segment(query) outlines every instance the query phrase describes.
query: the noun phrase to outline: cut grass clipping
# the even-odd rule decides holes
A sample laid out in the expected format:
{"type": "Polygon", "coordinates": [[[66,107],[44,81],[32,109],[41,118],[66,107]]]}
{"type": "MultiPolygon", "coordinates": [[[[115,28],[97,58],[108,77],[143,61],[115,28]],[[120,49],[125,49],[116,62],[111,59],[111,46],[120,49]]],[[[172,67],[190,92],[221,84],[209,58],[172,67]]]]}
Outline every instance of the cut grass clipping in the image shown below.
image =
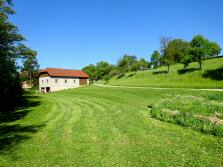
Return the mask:
{"type": "Polygon", "coordinates": [[[168,96],[160,101],[152,107],[151,112],[152,117],[153,117],[160,120],[184,126],[193,128],[194,129],[205,133],[214,135],[219,136],[223,136],[223,105],[222,101],[210,100],[215,98],[208,97],[184,96],[178,95],[174,95],[176,96],[168,96]]]}

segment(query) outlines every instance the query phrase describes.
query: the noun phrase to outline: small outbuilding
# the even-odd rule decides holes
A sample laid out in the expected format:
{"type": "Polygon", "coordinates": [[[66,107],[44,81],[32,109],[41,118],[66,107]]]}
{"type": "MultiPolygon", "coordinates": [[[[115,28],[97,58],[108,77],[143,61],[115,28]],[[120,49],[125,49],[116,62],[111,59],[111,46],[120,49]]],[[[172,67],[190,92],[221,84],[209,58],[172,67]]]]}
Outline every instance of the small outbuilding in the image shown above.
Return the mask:
{"type": "Polygon", "coordinates": [[[89,76],[84,72],[80,70],[63,69],[57,68],[47,68],[39,71],[39,91],[44,93],[54,91],[62,90],[72,88],[77,88],[77,87],[89,85],[89,76]]]}

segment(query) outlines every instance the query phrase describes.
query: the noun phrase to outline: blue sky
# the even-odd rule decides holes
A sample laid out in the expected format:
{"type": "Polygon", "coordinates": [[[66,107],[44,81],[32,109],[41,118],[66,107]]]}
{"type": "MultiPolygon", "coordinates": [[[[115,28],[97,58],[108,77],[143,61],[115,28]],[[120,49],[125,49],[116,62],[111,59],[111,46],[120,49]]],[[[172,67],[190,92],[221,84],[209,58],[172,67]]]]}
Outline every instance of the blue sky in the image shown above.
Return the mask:
{"type": "Polygon", "coordinates": [[[14,2],[17,14],[10,19],[19,27],[20,31],[27,39],[26,44],[38,52],[38,59],[41,68],[50,67],[55,67],[79,69],[91,63],[94,64],[99,61],[103,60],[112,63],[116,63],[119,58],[125,54],[134,54],[139,58],[143,57],[149,60],[151,54],[155,49],[159,49],[159,40],[161,36],[170,36],[174,38],[182,38],[189,41],[195,34],[201,34],[213,41],[217,42],[223,47],[223,0],[62,0],[18,0],[14,2]]]}

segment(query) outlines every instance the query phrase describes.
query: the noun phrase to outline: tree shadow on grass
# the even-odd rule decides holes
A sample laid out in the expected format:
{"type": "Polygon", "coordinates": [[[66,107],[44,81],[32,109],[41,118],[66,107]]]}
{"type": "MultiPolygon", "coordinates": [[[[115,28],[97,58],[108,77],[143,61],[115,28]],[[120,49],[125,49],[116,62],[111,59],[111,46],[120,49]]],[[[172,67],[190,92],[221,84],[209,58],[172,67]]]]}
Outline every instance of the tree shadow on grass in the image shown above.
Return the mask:
{"type": "MultiPolygon", "coordinates": [[[[7,111],[2,112],[2,114],[0,111],[1,116],[0,119],[0,123],[4,123],[11,122],[24,118],[29,112],[31,107],[34,107],[40,105],[40,97],[32,95],[25,95],[19,100],[14,108],[9,107],[7,111]]],[[[4,105],[10,106],[10,104],[6,104],[4,105]]]]}
{"type": "Polygon", "coordinates": [[[155,75],[162,74],[167,74],[169,72],[167,71],[155,71],[151,73],[155,75]]]}
{"type": "Polygon", "coordinates": [[[120,79],[124,77],[126,75],[122,74],[120,74],[115,77],[118,79],[120,79]]]}
{"type": "Polygon", "coordinates": [[[132,74],[129,74],[125,77],[127,78],[131,77],[135,75],[135,73],[130,73],[132,74]]]}
{"type": "Polygon", "coordinates": [[[39,105],[40,105],[40,97],[36,96],[28,95],[30,96],[23,96],[23,97],[19,102],[15,110],[10,110],[6,112],[1,112],[0,115],[0,154],[8,154],[8,152],[20,143],[27,139],[31,138],[32,133],[36,133],[40,128],[44,126],[45,125],[23,125],[20,123],[16,123],[15,121],[21,120],[25,118],[31,111],[31,107],[35,107],[39,105]]]}
{"type": "Polygon", "coordinates": [[[182,69],[178,70],[178,74],[184,74],[189,73],[200,70],[199,68],[191,68],[187,69],[182,69]]]}
{"type": "Polygon", "coordinates": [[[205,78],[209,78],[213,80],[219,80],[217,81],[223,80],[223,67],[220,68],[212,70],[208,70],[203,73],[202,76],[205,78]]]}

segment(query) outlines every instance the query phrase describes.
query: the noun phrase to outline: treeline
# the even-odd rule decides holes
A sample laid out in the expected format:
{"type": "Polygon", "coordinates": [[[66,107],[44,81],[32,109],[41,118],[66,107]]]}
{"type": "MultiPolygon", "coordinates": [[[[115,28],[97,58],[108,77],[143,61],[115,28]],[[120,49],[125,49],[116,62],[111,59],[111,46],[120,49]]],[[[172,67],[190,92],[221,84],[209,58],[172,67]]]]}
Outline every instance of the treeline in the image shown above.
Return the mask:
{"type": "Polygon", "coordinates": [[[180,63],[184,65],[184,68],[188,66],[191,62],[196,62],[199,64],[199,68],[202,69],[202,63],[205,59],[218,56],[221,52],[221,49],[218,43],[209,41],[209,40],[201,35],[195,35],[191,41],[187,41],[182,39],[176,39],[169,37],[162,37],[160,40],[160,51],[155,50],[151,56],[150,61],[146,60],[147,59],[142,58],[138,60],[135,55],[125,55],[117,61],[117,64],[113,65],[107,62],[103,61],[96,63],[96,65],[91,64],[87,66],[82,69],[84,71],[89,75],[91,80],[98,80],[102,79],[104,80],[108,80],[114,76],[121,77],[125,75],[125,73],[131,72],[135,73],[140,70],[145,70],[154,69],[164,65],[167,66],[167,70],[169,73],[170,66],[176,63],[180,63]]]}
{"type": "Polygon", "coordinates": [[[180,63],[184,65],[184,67],[186,67],[191,63],[196,61],[199,65],[200,70],[202,67],[202,63],[205,59],[218,56],[221,52],[221,49],[218,43],[209,41],[209,40],[201,35],[195,35],[192,40],[188,42],[182,39],[174,39],[170,38],[162,37],[160,41],[160,54],[158,51],[154,51],[153,55],[151,57],[153,58],[151,59],[154,63],[156,67],[160,65],[166,65],[168,68],[168,73],[170,65],[177,63],[180,63]]]}
{"type": "Polygon", "coordinates": [[[8,20],[9,16],[15,14],[15,12],[12,7],[13,5],[11,0],[0,0],[0,100],[0,114],[6,111],[13,111],[15,107],[21,99],[23,92],[21,82],[20,72],[27,72],[27,75],[24,75],[25,78],[32,78],[33,71],[38,70],[38,65],[36,57],[38,52],[32,50],[23,43],[25,39],[19,32],[18,28],[8,20]],[[19,66],[18,64],[23,64],[19,66]]]}
{"type": "Polygon", "coordinates": [[[139,60],[137,60],[137,57],[133,55],[125,55],[120,59],[119,59],[116,65],[112,65],[107,62],[103,61],[99,62],[95,65],[91,64],[87,66],[82,69],[84,71],[89,75],[91,80],[101,80],[99,79],[109,80],[111,77],[116,76],[120,77],[124,76],[125,73],[132,71],[132,72],[136,72],[139,70],[146,70],[150,68],[150,63],[143,58],[142,58],[139,60]]]}

